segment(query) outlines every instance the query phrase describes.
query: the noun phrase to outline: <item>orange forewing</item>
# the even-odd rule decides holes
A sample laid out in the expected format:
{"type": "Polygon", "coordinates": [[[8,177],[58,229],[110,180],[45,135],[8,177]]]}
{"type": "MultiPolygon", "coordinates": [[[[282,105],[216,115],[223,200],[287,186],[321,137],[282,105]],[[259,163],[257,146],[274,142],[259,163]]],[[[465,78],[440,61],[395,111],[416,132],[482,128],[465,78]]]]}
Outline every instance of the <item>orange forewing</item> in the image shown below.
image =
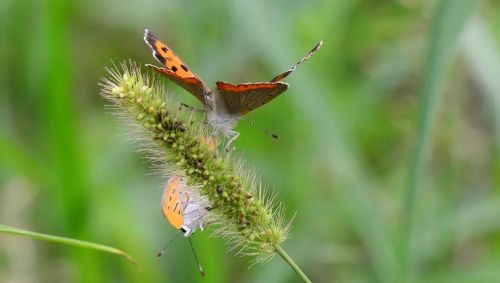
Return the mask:
{"type": "Polygon", "coordinates": [[[184,78],[193,77],[197,77],[184,63],[166,44],[162,42],[155,36],[150,32],[146,29],[144,38],[146,43],[151,47],[153,51],[153,55],[158,61],[166,66],[170,70],[180,77],[184,78]]]}
{"type": "Polygon", "coordinates": [[[201,81],[196,77],[191,77],[183,78],[179,76],[175,73],[170,70],[164,68],[160,68],[156,66],[147,64],[146,66],[150,67],[157,72],[165,75],[172,81],[194,95],[199,101],[205,104],[204,93],[206,92],[205,87],[202,81],[201,81]]]}
{"type": "Polygon", "coordinates": [[[196,74],[191,71],[182,61],[166,44],[162,42],[148,30],[145,30],[144,41],[150,46],[153,51],[153,56],[167,68],[162,68],[151,65],[147,65],[152,68],[157,72],[164,74],[171,80],[191,93],[204,104],[206,104],[205,95],[209,93],[210,91],[196,74]]]}
{"type": "Polygon", "coordinates": [[[162,210],[165,216],[172,226],[177,229],[181,229],[184,223],[184,217],[183,213],[185,206],[181,197],[182,189],[182,184],[179,176],[174,176],[167,185],[164,191],[162,199],[162,210]]]}
{"type": "Polygon", "coordinates": [[[288,84],[280,82],[269,82],[255,83],[239,84],[235,85],[223,82],[216,82],[218,92],[222,97],[225,102],[229,112],[235,114],[243,115],[265,104],[273,99],[283,92],[288,89],[288,84]]]}

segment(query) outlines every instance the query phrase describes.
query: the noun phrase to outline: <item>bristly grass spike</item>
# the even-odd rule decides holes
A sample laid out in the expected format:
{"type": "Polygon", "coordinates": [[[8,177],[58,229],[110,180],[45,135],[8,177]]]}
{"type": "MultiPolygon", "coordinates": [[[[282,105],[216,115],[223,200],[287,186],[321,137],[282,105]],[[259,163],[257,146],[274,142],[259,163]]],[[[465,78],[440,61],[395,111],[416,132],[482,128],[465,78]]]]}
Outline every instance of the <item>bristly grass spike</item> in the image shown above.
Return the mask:
{"type": "MultiPolygon", "coordinates": [[[[108,70],[109,76],[102,79],[100,84],[102,88],[101,95],[116,105],[116,113],[127,119],[127,123],[135,125],[138,130],[130,133],[139,143],[155,165],[155,172],[167,180],[177,175],[179,179],[185,178],[182,184],[187,197],[196,199],[197,206],[190,206],[189,202],[179,196],[177,201],[168,204],[178,203],[184,210],[177,210],[165,205],[166,201],[162,202],[164,215],[176,229],[185,229],[184,236],[190,236],[197,228],[204,228],[208,223],[216,228],[214,234],[222,237],[227,241],[229,249],[236,249],[241,256],[251,256],[253,262],[266,262],[277,252],[300,275],[298,265],[291,264],[291,260],[280,246],[287,237],[290,229],[290,222],[286,221],[284,215],[284,205],[278,202],[276,194],[269,196],[252,170],[248,169],[243,160],[231,152],[226,152],[217,148],[219,141],[211,125],[205,123],[203,115],[194,111],[179,110],[179,103],[174,102],[170,96],[166,95],[158,81],[142,74],[138,66],[131,61],[108,70]],[[183,215],[178,219],[173,218],[174,213],[183,215]]],[[[167,181],[166,197],[174,199],[175,193],[169,194],[169,185],[167,181]]],[[[301,276],[307,283],[308,277],[301,276]]]]}

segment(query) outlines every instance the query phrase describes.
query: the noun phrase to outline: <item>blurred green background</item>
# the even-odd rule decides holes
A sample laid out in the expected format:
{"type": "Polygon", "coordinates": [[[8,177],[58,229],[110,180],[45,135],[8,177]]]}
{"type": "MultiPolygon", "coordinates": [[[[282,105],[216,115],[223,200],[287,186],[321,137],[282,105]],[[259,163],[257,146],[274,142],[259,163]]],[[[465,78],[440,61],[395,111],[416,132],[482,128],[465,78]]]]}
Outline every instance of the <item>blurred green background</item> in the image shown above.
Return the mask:
{"type": "MultiPolygon", "coordinates": [[[[149,174],[150,166],[127,136],[128,128],[106,110],[96,82],[105,74],[104,67],[129,58],[141,63],[156,63],[142,38],[145,27],[167,42],[206,83],[218,81],[241,82],[268,80],[291,66],[319,40],[324,40],[323,48],[287,79],[291,88],[276,100],[247,116],[281,136],[277,142],[242,122],[236,129],[242,133],[235,146],[262,177],[263,183],[275,188],[286,205],[289,218],[297,211],[291,238],[282,245],[314,282],[500,282],[500,1],[447,0],[437,1],[412,0],[374,1],[337,0],[323,1],[117,1],[0,0],[0,217],[0,223],[44,233],[66,236],[116,246],[133,255],[142,267],[142,272],[121,257],[0,234],[0,282],[301,282],[280,257],[248,269],[250,258],[240,258],[227,251],[223,241],[209,236],[210,231],[194,235],[193,240],[208,276],[200,278],[186,240],[177,240],[161,260],[155,256],[173,230],[160,211],[161,179],[149,174]]],[[[193,105],[197,104],[189,94],[168,82],[167,89],[193,105]]]]}

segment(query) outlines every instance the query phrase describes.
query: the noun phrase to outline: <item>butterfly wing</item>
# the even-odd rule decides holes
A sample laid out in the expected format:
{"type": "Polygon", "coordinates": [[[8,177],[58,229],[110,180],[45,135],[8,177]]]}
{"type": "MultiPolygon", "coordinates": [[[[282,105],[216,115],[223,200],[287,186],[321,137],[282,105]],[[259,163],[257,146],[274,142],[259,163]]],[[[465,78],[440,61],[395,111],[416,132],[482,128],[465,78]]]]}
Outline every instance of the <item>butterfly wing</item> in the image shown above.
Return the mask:
{"type": "Polygon", "coordinates": [[[177,229],[181,229],[184,224],[184,210],[187,204],[187,202],[183,195],[184,185],[179,175],[174,175],[169,181],[167,185],[164,190],[162,198],[162,210],[165,216],[172,226],[177,229]]]}
{"type": "Polygon", "coordinates": [[[225,102],[229,113],[243,115],[265,104],[275,98],[282,93],[288,88],[288,84],[280,82],[265,82],[259,83],[233,84],[222,82],[217,82],[216,85],[219,94],[225,102]]]}
{"type": "Polygon", "coordinates": [[[319,41],[316,46],[312,49],[300,60],[293,66],[291,68],[284,72],[278,75],[271,80],[271,82],[278,82],[283,80],[284,79],[294,71],[296,70],[297,66],[305,61],[311,57],[315,52],[319,50],[322,45],[322,41],[319,41]]]}
{"type": "Polygon", "coordinates": [[[165,75],[172,81],[194,95],[199,101],[205,104],[205,98],[204,96],[206,92],[204,91],[205,87],[203,83],[199,79],[195,77],[188,77],[184,78],[179,76],[170,70],[152,65],[146,63],[146,66],[151,68],[155,71],[165,75]]]}
{"type": "Polygon", "coordinates": [[[197,75],[190,70],[184,63],[166,44],[161,41],[154,35],[147,29],[145,31],[144,38],[145,42],[150,46],[153,52],[153,56],[167,68],[162,68],[150,65],[155,71],[165,75],[171,80],[191,93],[204,104],[206,104],[204,95],[209,92],[209,90],[197,75]]]}
{"type": "Polygon", "coordinates": [[[236,114],[243,115],[265,104],[273,99],[283,92],[288,88],[288,84],[281,82],[284,79],[294,71],[296,70],[297,66],[311,57],[322,46],[322,41],[321,41],[292,67],[286,71],[276,76],[269,82],[239,84],[235,85],[223,82],[218,82],[216,83],[218,91],[222,98],[225,102],[229,112],[236,114]]]}

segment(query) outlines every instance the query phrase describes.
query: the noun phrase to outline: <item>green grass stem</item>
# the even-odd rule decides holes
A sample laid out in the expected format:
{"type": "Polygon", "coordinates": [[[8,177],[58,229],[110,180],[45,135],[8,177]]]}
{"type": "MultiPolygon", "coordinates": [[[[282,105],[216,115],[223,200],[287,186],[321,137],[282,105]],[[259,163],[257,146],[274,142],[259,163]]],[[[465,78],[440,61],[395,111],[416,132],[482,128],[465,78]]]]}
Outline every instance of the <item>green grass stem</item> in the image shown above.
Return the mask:
{"type": "Polygon", "coordinates": [[[16,228],[6,225],[0,224],[0,233],[8,234],[17,235],[28,237],[34,239],[52,242],[71,246],[78,247],[100,251],[117,255],[121,256],[125,258],[137,266],[137,264],[132,257],[128,254],[116,248],[111,247],[104,245],[86,241],[63,237],[45,234],[30,231],[16,228]]]}
{"type": "Polygon", "coordinates": [[[279,245],[275,245],[275,250],[290,266],[304,282],[306,282],[310,283],[311,281],[300,268],[293,260],[291,257],[289,257],[285,250],[280,246],[279,245]]]}

